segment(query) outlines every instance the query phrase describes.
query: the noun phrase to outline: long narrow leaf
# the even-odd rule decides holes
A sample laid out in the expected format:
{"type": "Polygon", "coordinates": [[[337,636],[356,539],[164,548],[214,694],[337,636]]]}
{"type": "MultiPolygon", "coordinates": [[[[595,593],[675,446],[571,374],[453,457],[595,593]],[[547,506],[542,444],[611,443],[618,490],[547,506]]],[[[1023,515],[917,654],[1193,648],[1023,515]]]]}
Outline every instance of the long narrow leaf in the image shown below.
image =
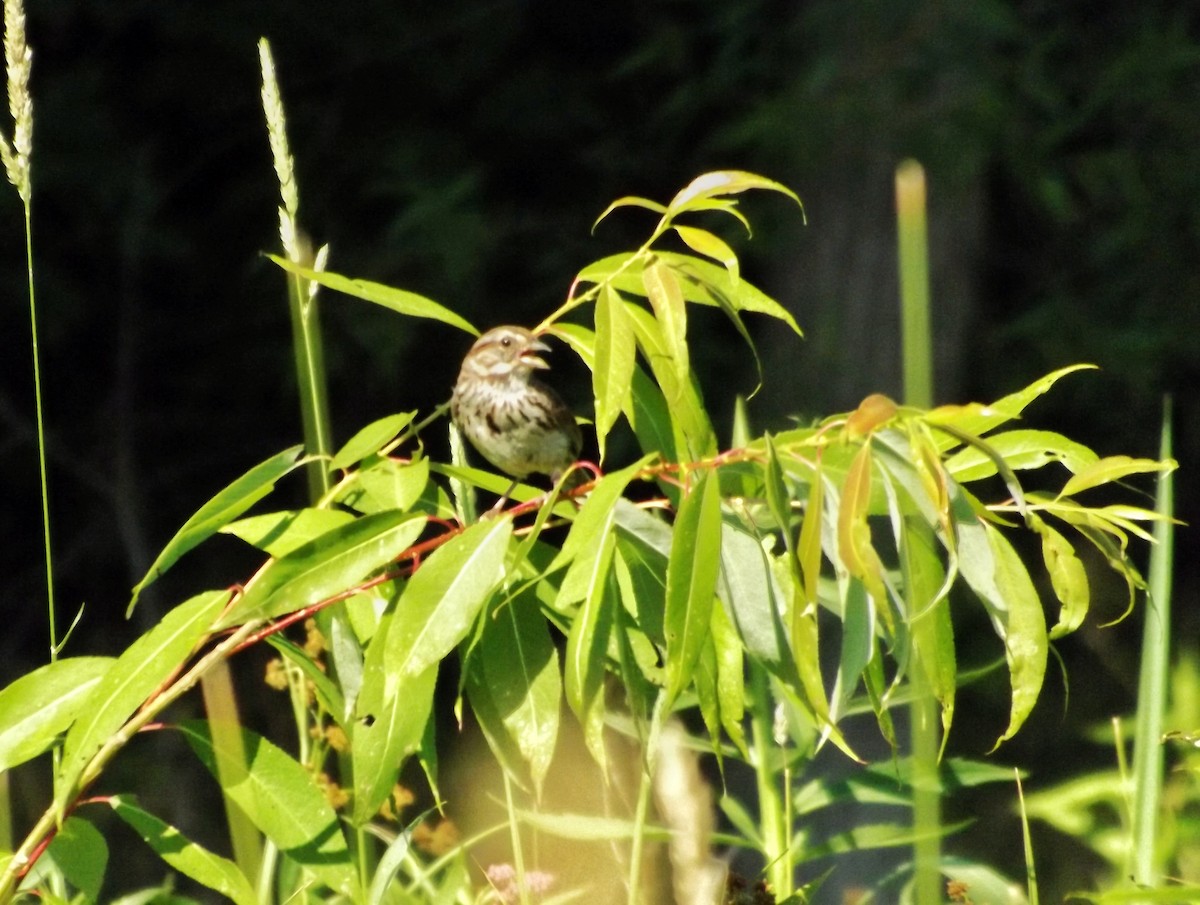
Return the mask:
{"type": "Polygon", "coordinates": [[[665,624],[667,651],[667,701],[674,701],[687,686],[710,631],[711,615],[720,562],[721,522],[719,481],[714,473],[705,471],[699,478],[684,499],[676,519],[670,557],[667,571],[665,624]]]}
{"type": "Polygon", "coordinates": [[[154,561],[147,573],[133,589],[126,615],[131,615],[141,592],[186,553],[243,513],[272,490],[278,480],[303,463],[301,459],[303,447],[295,446],[256,466],[226,487],[202,506],[179,530],[154,561]]]}
{"type": "Polygon", "coordinates": [[[257,905],[258,899],[249,881],[235,863],[208,850],[183,836],[179,830],[139,807],[132,796],[113,796],[107,801],[119,817],[132,827],[166,864],[195,881],[240,905],[257,905]]]}
{"type": "MultiPolygon", "coordinates": [[[[242,739],[247,769],[242,775],[222,778],[224,793],[234,800],[256,826],[288,857],[336,892],[358,899],[362,896],[347,844],[336,814],[308,771],[299,763],[266,739],[248,730],[242,730],[242,739]]],[[[205,721],[188,721],[179,727],[202,763],[216,776],[216,753],[205,721]]]]}
{"type": "Polygon", "coordinates": [[[216,619],[231,597],[230,591],[210,591],[196,596],[167,613],[156,626],[133,643],[104,674],[87,697],[80,710],[80,715],[65,738],[56,786],[56,805],[63,806],[77,790],[76,785],[86,765],[107,741],[117,732],[164,680],[183,665],[200,640],[211,630],[216,619]]]}
{"type": "Polygon", "coordinates": [[[416,540],[425,526],[425,516],[393,510],[364,516],[324,534],[273,561],[252,580],[221,622],[221,627],[231,627],[254,618],[274,618],[299,610],[352,588],[376,570],[393,560],[416,540]]]}
{"type": "Polygon", "coordinates": [[[107,657],[74,657],[47,664],[21,677],[0,691],[0,772],[10,769],[48,750],[59,736],[74,722],[91,690],[116,661],[107,657]]]}
{"type": "Polygon", "coordinates": [[[384,666],[392,683],[398,682],[402,677],[419,675],[446,656],[467,634],[478,613],[500,581],[512,529],[511,519],[501,518],[476,524],[438,549],[408,582],[397,604],[396,613],[388,632],[384,666]]]}

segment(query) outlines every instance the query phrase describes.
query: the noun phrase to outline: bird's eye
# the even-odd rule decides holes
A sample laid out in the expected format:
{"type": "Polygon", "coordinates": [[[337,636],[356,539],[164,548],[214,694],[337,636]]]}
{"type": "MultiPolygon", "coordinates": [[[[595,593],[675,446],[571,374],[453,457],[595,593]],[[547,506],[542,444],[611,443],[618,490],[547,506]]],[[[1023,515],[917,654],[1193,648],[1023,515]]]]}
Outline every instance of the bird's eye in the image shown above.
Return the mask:
{"type": "Polygon", "coordinates": [[[506,348],[512,345],[512,338],[506,336],[501,339],[500,342],[501,345],[506,348]]]}

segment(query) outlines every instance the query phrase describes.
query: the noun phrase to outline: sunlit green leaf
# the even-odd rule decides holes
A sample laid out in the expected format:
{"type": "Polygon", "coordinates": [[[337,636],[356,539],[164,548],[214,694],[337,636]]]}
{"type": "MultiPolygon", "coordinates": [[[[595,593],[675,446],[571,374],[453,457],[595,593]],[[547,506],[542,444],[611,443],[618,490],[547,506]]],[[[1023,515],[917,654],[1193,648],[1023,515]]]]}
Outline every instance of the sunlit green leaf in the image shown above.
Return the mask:
{"type": "Polygon", "coordinates": [[[354,515],[340,510],[307,508],[299,510],[267,513],[240,519],[221,528],[221,533],[233,535],[276,558],[281,557],[329,531],[354,521],[354,515]]]}
{"type": "Polygon", "coordinates": [[[227,486],[202,506],[179,530],[154,561],[147,573],[133,589],[132,598],[126,612],[127,617],[132,613],[141,592],[186,553],[214,534],[222,527],[232,521],[273,490],[276,482],[291,471],[305,463],[301,458],[303,447],[296,446],[282,452],[255,467],[227,486]]]}
{"type": "Polygon", "coordinates": [[[607,285],[601,289],[595,308],[595,361],[593,369],[593,390],[596,416],[595,423],[602,462],[604,460],[605,440],[621,412],[632,406],[632,382],[636,361],[636,340],[623,301],[615,289],[607,285]]]}
{"type": "MultiPolygon", "coordinates": [[[[963,433],[980,436],[1019,416],[1027,406],[1050,389],[1064,376],[1085,369],[1093,369],[1097,366],[1086,364],[1077,364],[1062,368],[1040,378],[1029,385],[989,405],[972,404],[943,406],[933,409],[923,417],[932,424],[948,424],[963,433]]],[[[954,445],[954,440],[948,440],[944,449],[954,445]]]]}
{"type": "Polygon", "coordinates": [[[616,537],[611,531],[605,531],[598,549],[586,558],[577,558],[569,573],[578,572],[583,591],[582,602],[568,632],[564,667],[566,700],[584,727],[585,742],[594,759],[603,767],[608,760],[603,741],[604,700],[603,685],[608,638],[612,622],[612,605],[616,593],[611,567],[616,537]]]}
{"type": "Polygon", "coordinates": [[[654,312],[661,343],[679,386],[685,386],[690,379],[690,361],[686,338],[687,326],[687,315],[684,297],[679,282],[669,265],[655,257],[646,266],[642,274],[646,295],[654,312]]]}
{"type": "Polygon", "coordinates": [[[987,609],[997,633],[1004,644],[1012,688],[1012,699],[1009,724],[997,744],[1013,736],[1032,710],[1043,683],[1048,652],[1048,639],[1042,607],[1035,588],[1021,560],[1006,538],[987,523],[973,518],[959,520],[959,559],[961,572],[987,609]]]}
{"type": "Polygon", "coordinates": [[[1061,604],[1060,616],[1048,635],[1052,640],[1074,631],[1081,625],[1088,612],[1090,599],[1090,589],[1086,571],[1069,541],[1035,514],[1030,520],[1030,527],[1041,536],[1043,558],[1056,596],[1061,604]]]}
{"type": "Polygon", "coordinates": [[[626,309],[629,314],[640,347],[664,396],[672,422],[677,425],[684,442],[680,451],[694,460],[716,452],[716,439],[710,422],[690,373],[681,381],[677,366],[679,362],[664,340],[659,322],[640,306],[626,302],[626,309]]]}
{"type": "Polygon", "coordinates": [[[473,704],[484,694],[502,724],[502,731],[514,742],[519,753],[527,764],[535,790],[539,797],[557,742],[562,689],[557,652],[533,594],[509,602],[498,608],[483,634],[470,670],[476,681],[467,686],[473,704]]]}
{"type": "Polygon", "coordinates": [[[852,576],[847,576],[838,583],[841,611],[841,649],[838,662],[836,683],[830,708],[831,718],[835,721],[841,718],[846,704],[857,687],[859,679],[874,653],[874,642],[876,623],[874,602],[869,598],[862,581],[852,576]]]}
{"type": "Polygon", "coordinates": [[[343,505],[365,514],[388,510],[411,510],[426,491],[431,467],[428,459],[420,458],[408,462],[387,458],[357,471],[350,480],[343,483],[337,501],[343,505]]]}
{"type": "Polygon", "coordinates": [[[667,209],[663,204],[638,196],[625,196],[612,202],[597,218],[593,225],[593,229],[615,210],[625,207],[637,207],[649,210],[661,214],[665,214],[667,209]]]}
{"type": "Polygon", "coordinates": [[[79,891],[84,901],[90,903],[99,901],[99,897],[109,859],[109,850],[102,834],[88,821],[78,816],[69,816],[54,837],[43,857],[58,868],[69,883],[79,891]]]}
{"type": "Polygon", "coordinates": [[[46,664],[17,679],[0,691],[0,773],[25,762],[49,749],[59,736],[74,722],[89,694],[105,673],[117,661],[107,657],[72,657],[46,664]]]}
{"type": "Polygon", "coordinates": [[[107,669],[80,706],[78,718],[69,730],[64,742],[57,784],[56,805],[64,805],[76,790],[76,785],[86,765],[164,681],[184,664],[199,642],[211,631],[215,621],[230,599],[231,591],[223,590],[202,593],[169,611],[153,628],[138,639],[107,669]]]}
{"type": "Polygon", "coordinates": [[[330,469],[346,469],[377,452],[410,424],[415,416],[416,412],[405,412],[386,416],[370,423],[359,430],[336,453],[330,463],[330,469]]]}
{"type": "Polygon", "coordinates": [[[243,593],[221,620],[218,627],[227,628],[255,618],[275,618],[307,607],[354,588],[372,573],[395,559],[414,542],[424,529],[425,516],[391,510],[361,517],[350,523],[326,533],[271,562],[246,585],[243,593]]]}
{"type": "MultiPolygon", "coordinates": [[[[718,305],[714,292],[719,292],[739,310],[769,315],[786,323],[799,337],[802,333],[793,316],[780,304],[743,278],[735,284],[724,267],[692,255],[661,251],[656,251],[654,257],[670,266],[680,279],[680,286],[685,299],[689,302],[713,306],[718,305]]],[[[613,286],[622,293],[645,296],[646,289],[641,276],[646,260],[637,258],[630,263],[630,252],[601,259],[580,271],[577,278],[581,282],[600,284],[611,280],[613,286]]]]}
{"type": "MultiPolygon", "coordinates": [[[[345,838],[336,814],[308,771],[298,762],[266,739],[248,730],[242,729],[244,760],[231,751],[222,753],[222,765],[243,762],[248,766],[243,774],[222,777],[224,794],[234,801],[250,820],[288,857],[334,891],[358,900],[361,894],[345,838]]],[[[217,755],[206,721],[188,721],[179,726],[185,738],[206,768],[216,776],[217,755]]]]}
{"type": "Polygon", "coordinates": [[[342,725],[347,717],[344,697],[338,683],[333,681],[321,664],[317,663],[302,647],[286,638],[280,633],[274,633],[264,640],[299,668],[312,687],[313,693],[323,709],[342,725]]]}
{"type": "MultiPolygon", "coordinates": [[[[669,409],[661,391],[647,375],[643,369],[635,363],[631,379],[631,399],[625,413],[643,451],[648,454],[658,453],[667,461],[678,461],[677,444],[669,409]]],[[[591,370],[595,371],[595,334],[585,328],[572,324],[559,323],[555,325],[554,332],[572,347],[591,370]]]]}
{"type": "Polygon", "coordinates": [[[354,782],[354,823],[361,827],[374,818],[381,804],[391,793],[404,760],[421,746],[433,705],[433,698],[438,669],[436,661],[418,673],[397,675],[386,667],[392,623],[403,617],[398,606],[384,615],[366,651],[363,667],[362,684],[354,706],[354,715],[349,731],[354,782]]]}
{"type": "Polygon", "coordinates": [[[1093,462],[1089,466],[1075,474],[1064,486],[1060,492],[1060,497],[1074,496],[1086,490],[1136,474],[1168,472],[1176,467],[1176,463],[1169,461],[1165,462],[1151,459],[1136,459],[1122,455],[1107,457],[1093,462]]]}
{"type": "Polygon", "coordinates": [[[718,605],[712,608],[711,639],[715,655],[717,700],[719,705],[720,721],[729,739],[747,760],[749,755],[743,727],[745,708],[745,674],[743,648],[725,610],[718,605]]]}
{"type": "Polygon", "coordinates": [[[502,578],[505,557],[512,534],[512,521],[507,517],[477,523],[436,550],[409,580],[396,606],[397,617],[393,620],[388,634],[384,665],[391,679],[418,675],[447,655],[467,634],[477,615],[502,578]]]}
{"type": "MultiPolygon", "coordinates": [[[[629,483],[651,460],[647,456],[618,471],[611,472],[598,481],[575,518],[569,533],[547,571],[552,572],[581,559],[590,560],[597,552],[613,525],[617,505],[629,483]]],[[[558,594],[559,606],[564,607],[583,598],[586,581],[576,579],[571,576],[572,566],[562,583],[558,594]]],[[[590,571],[590,565],[580,565],[584,572],[590,571]]]]}
{"type": "Polygon", "coordinates": [[[667,652],[667,700],[675,700],[691,681],[691,674],[710,631],[711,615],[720,562],[721,521],[719,481],[711,471],[700,473],[681,505],[674,526],[674,533],[667,572],[665,625],[667,652]]]}
{"type": "Polygon", "coordinates": [[[874,547],[867,518],[870,512],[872,455],[870,443],[864,443],[853,459],[842,491],[837,524],[838,552],[842,562],[851,575],[860,579],[877,604],[881,617],[886,615],[886,595],[882,579],[882,563],[874,547]]]}
{"type": "Polygon", "coordinates": [[[790,198],[803,208],[797,195],[782,184],[750,172],[734,170],[724,170],[704,173],[694,179],[672,199],[668,207],[670,214],[677,214],[686,210],[700,200],[737,194],[753,189],[769,190],[782,194],[790,198]]]}
{"type": "Polygon", "coordinates": [[[182,874],[240,905],[257,905],[259,900],[250,882],[235,863],[208,850],[183,836],[179,830],[139,807],[132,796],[112,796],[106,800],[120,818],[131,826],[165,863],[182,874]]]}
{"type": "Polygon", "coordinates": [[[458,314],[431,300],[416,293],[391,287],[375,282],[359,279],[352,279],[336,273],[315,270],[295,263],[274,254],[265,255],[281,268],[332,290],[375,303],[405,316],[436,320],[475,335],[479,334],[478,330],[458,314]]]}
{"type": "Polygon", "coordinates": [[[732,248],[716,235],[708,231],[689,226],[675,224],[673,228],[688,247],[699,254],[712,259],[724,266],[734,284],[740,279],[740,271],[738,259],[732,248]]]}
{"type": "Polygon", "coordinates": [[[919,668],[923,670],[929,689],[942,707],[943,749],[954,717],[957,683],[957,665],[949,606],[945,598],[945,572],[931,526],[918,516],[909,515],[905,520],[900,552],[905,601],[909,616],[909,628],[919,668]]]}
{"type": "MultiPolygon", "coordinates": [[[[1078,473],[1095,462],[1098,458],[1092,450],[1057,433],[1049,431],[1021,429],[1009,431],[989,437],[988,442],[992,450],[1004,460],[1010,468],[1017,470],[1040,468],[1052,462],[1061,462],[1071,473],[1078,473]]],[[[993,476],[997,473],[996,463],[978,447],[968,445],[945,461],[945,469],[959,482],[969,482],[993,476]]]]}

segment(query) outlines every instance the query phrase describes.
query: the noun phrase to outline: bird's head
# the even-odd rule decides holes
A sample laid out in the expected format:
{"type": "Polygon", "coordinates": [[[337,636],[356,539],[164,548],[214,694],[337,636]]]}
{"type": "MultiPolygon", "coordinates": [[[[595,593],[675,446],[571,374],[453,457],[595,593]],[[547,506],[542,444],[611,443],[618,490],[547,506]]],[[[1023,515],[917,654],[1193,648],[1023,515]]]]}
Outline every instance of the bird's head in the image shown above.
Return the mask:
{"type": "Polygon", "coordinates": [[[527,379],[535,369],[547,369],[550,365],[538,354],[550,351],[549,346],[538,338],[526,328],[506,325],[494,328],[483,334],[473,345],[464,362],[464,369],[468,368],[477,376],[485,379],[504,380],[512,378],[527,379]]]}

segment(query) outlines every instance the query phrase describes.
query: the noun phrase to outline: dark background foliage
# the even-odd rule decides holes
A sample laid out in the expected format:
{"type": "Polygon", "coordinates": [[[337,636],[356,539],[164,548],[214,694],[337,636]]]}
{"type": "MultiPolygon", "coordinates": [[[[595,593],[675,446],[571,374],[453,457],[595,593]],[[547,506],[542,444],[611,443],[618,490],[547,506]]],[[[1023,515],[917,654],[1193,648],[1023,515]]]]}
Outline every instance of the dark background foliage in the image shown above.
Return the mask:
{"type": "MultiPolygon", "coordinates": [[[[1163,393],[1175,396],[1184,518],[1199,508],[1187,464],[1196,460],[1200,248],[1200,22],[1186,3],[914,2],[843,4],[835,0],[568,4],[540,0],[407,5],[368,0],[351,4],[38,0],[29,7],[35,95],[34,232],[60,621],[87,607],[67,653],[116,652],[170,604],[195,591],[244,579],[255,561],[231,542],[191,558],[146,598],[133,627],[121,619],[130,588],[177,525],[224,482],[299,438],[283,278],[258,252],[275,249],[277,190],[262,122],[256,39],[272,39],[299,173],[302,222],[332,249],[331,269],[426,293],[482,325],[537,321],[560,302],[579,267],[644,237],[649,215],[626,211],[590,233],[595,215],[621,194],[666,198],[701,171],[724,167],[755,170],[792,186],[805,201],[809,224],[781,200],[747,197],[755,239],[739,242],[747,275],[790,308],[808,335],[802,343],[772,324],[754,323],[767,367],[767,386],[750,408],[760,429],[849,408],[874,390],[899,395],[892,169],[910,155],[928,167],[940,401],[990,400],[1068,362],[1093,361],[1104,370],[1071,378],[1030,414],[1035,425],[1060,430],[1106,453],[1155,454],[1163,393]]],[[[0,528],[4,533],[0,593],[8,628],[0,637],[4,683],[45,658],[45,627],[23,250],[16,193],[2,192],[0,396],[0,528]]],[[[442,402],[470,339],[445,327],[400,319],[359,301],[327,295],[324,304],[332,409],[339,440],[373,417],[442,402]]],[[[1000,755],[1038,770],[1037,782],[1112,756],[1081,745],[1078,727],[1132,707],[1138,634],[1135,620],[1115,629],[1090,629],[1060,645],[1074,680],[1067,719],[1054,678],[1033,721],[1000,755]]],[[[744,347],[715,314],[692,318],[695,360],[718,424],[755,381],[744,347]]],[[[962,718],[955,749],[981,755],[1004,723],[1004,688],[981,693],[977,722],[962,718]]],[[[1185,554],[1177,581],[1180,638],[1195,638],[1196,566],[1185,554]]],[[[555,374],[582,411],[588,396],[583,371],[560,350],[555,374]]],[[[1044,837],[1044,860],[1068,864],[1056,838],[1044,837]]],[[[1121,611],[1119,590],[1098,601],[1101,617],[1121,611]]],[[[1005,865],[1019,865],[1019,837],[1009,828],[1005,865]]],[[[966,658],[995,655],[960,633],[966,658]]]]}

